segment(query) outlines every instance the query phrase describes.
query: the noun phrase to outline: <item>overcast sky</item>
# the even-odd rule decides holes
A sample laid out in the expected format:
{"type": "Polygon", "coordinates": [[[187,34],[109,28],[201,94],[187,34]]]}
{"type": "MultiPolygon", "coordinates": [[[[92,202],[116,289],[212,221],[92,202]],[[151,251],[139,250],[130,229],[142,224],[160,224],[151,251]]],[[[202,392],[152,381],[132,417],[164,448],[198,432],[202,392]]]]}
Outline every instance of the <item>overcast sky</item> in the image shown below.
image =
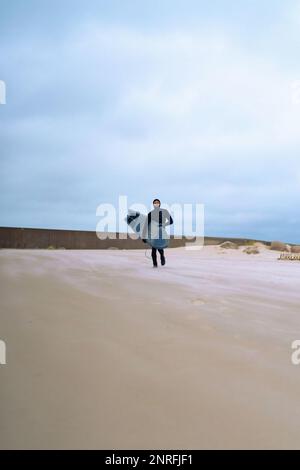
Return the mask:
{"type": "Polygon", "coordinates": [[[205,203],[205,235],[247,237],[270,240],[276,239],[300,243],[299,203],[300,177],[300,2],[292,0],[139,0],[42,0],[0,0],[0,79],[5,81],[7,89],[6,105],[0,105],[1,225],[94,230],[97,222],[96,207],[103,202],[116,204],[120,195],[128,195],[128,204],[143,203],[149,207],[153,198],[158,197],[165,203],[205,203]]]}

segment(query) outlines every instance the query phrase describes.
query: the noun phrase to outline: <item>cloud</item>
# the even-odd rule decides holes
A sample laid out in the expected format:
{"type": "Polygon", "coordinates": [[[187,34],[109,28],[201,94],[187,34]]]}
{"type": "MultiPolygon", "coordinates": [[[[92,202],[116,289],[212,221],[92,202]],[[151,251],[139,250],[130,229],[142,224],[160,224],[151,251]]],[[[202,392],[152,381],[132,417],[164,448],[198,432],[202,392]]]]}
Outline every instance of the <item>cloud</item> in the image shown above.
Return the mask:
{"type": "Polygon", "coordinates": [[[199,32],[176,29],[152,31],[121,25],[105,24],[95,20],[81,23],[67,29],[64,37],[22,37],[0,47],[0,54],[8,90],[7,102],[0,131],[2,146],[1,168],[4,176],[2,206],[4,224],[45,224],[42,214],[47,212],[48,224],[55,225],[64,219],[72,229],[83,225],[92,230],[96,224],[94,208],[103,200],[115,202],[119,194],[127,194],[133,201],[147,203],[157,193],[168,202],[205,202],[208,225],[217,232],[245,236],[257,233],[266,238],[273,236],[295,239],[295,228],[293,224],[283,230],[281,221],[295,219],[295,202],[299,196],[299,136],[300,106],[296,106],[291,97],[291,83],[296,75],[270,54],[245,45],[227,30],[202,28],[199,32]]]}

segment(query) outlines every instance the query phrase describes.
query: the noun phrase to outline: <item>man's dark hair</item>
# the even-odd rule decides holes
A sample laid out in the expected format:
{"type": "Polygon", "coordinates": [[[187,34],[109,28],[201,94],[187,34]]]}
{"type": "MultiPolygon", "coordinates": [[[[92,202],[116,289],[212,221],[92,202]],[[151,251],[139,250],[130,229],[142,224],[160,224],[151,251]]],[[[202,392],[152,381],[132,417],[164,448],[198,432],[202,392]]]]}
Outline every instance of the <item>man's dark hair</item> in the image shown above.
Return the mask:
{"type": "Polygon", "coordinates": [[[153,205],[155,202],[159,202],[161,205],[161,201],[160,200],[156,198],[156,199],[153,200],[153,205]]]}

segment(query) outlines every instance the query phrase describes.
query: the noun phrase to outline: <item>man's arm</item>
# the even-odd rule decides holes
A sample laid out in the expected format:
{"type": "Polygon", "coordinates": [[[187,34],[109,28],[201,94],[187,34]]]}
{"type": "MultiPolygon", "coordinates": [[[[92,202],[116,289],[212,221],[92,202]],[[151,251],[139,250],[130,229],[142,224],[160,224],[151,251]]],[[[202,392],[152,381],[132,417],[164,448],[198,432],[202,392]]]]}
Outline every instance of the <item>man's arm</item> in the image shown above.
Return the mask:
{"type": "Polygon", "coordinates": [[[173,219],[168,211],[166,209],[165,218],[166,216],[166,221],[165,225],[167,226],[168,225],[172,225],[173,223],[173,219]]]}
{"type": "Polygon", "coordinates": [[[143,240],[147,238],[148,236],[148,231],[149,225],[151,221],[151,212],[149,212],[147,218],[147,220],[146,220],[142,230],[142,234],[141,237],[143,240]]]}

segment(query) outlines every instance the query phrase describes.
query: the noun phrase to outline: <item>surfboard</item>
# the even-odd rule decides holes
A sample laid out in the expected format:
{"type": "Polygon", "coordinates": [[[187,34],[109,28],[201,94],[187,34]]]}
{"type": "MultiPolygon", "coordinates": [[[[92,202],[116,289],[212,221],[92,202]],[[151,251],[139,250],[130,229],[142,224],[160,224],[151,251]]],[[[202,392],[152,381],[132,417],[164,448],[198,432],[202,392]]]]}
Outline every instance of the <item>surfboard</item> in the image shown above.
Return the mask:
{"type": "MultiPolygon", "coordinates": [[[[146,240],[150,246],[158,249],[162,249],[166,248],[169,244],[169,236],[165,228],[154,221],[151,221],[151,226],[149,230],[148,238],[146,240]]],[[[129,210],[129,211],[125,219],[126,222],[133,231],[141,238],[142,231],[144,226],[147,221],[147,216],[137,211],[129,210]]]]}

